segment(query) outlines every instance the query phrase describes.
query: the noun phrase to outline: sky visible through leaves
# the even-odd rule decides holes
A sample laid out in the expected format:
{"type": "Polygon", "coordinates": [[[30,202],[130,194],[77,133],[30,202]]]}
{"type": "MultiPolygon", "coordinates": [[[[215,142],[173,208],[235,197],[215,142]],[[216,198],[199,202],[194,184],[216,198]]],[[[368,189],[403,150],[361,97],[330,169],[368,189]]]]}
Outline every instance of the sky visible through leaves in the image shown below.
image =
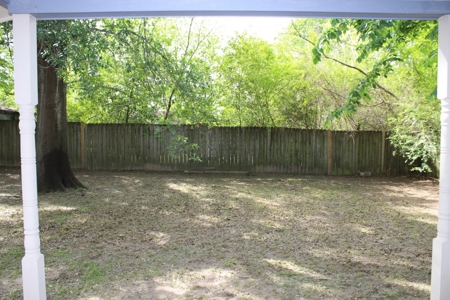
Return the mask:
{"type": "Polygon", "coordinates": [[[236,32],[241,33],[247,32],[249,34],[263,39],[269,42],[273,42],[279,34],[286,31],[287,28],[292,20],[292,18],[282,17],[212,17],[210,18],[205,18],[209,22],[216,25],[220,32],[226,37],[230,37],[234,36],[236,32]]]}

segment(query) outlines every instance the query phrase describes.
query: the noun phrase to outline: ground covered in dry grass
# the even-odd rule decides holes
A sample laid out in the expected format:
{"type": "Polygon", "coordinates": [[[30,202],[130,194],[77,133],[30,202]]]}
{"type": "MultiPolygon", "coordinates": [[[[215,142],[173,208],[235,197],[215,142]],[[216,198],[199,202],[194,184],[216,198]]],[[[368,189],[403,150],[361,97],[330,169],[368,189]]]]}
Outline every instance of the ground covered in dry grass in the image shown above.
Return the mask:
{"type": "MultiPolygon", "coordinates": [[[[77,176],[90,189],[40,195],[41,247],[46,259],[47,293],[49,299],[378,299],[428,299],[431,263],[431,243],[436,234],[438,188],[437,182],[399,177],[337,177],[278,175],[236,175],[124,172],[77,172],[77,176]]],[[[2,169],[0,175],[0,299],[18,299],[22,298],[20,261],[23,255],[23,236],[19,170],[2,169]]]]}

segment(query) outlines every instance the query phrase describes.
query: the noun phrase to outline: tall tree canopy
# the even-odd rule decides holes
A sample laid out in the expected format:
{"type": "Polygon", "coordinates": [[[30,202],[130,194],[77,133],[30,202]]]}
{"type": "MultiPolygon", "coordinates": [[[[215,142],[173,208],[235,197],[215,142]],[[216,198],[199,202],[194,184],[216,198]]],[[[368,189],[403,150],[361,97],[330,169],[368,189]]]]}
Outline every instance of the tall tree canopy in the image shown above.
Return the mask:
{"type": "Polygon", "coordinates": [[[337,118],[343,115],[355,113],[361,105],[363,100],[372,101],[372,95],[380,92],[389,96],[387,100],[391,111],[388,117],[387,127],[391,130],[390,138],[399,153],[403,155],[412,164],[419,163],[414,169],[421,171],[431,171],[429,163],[438,161],[439,151],[440,125],[439,120],[439,102],[436,98],[437,50],[437,21],[377,20],[343,20],[335,19],[330,21],[330,26],[322,32],[312,51],[314,63],[318,63],[323,58],[329,58],[336,44],[341,45],[352,35],[356,40],[355,59],[351,65],[341,61],[341,65],[357,70],[364,75],[353,86],[347,95],[345,103],[333,111],[330,117],[337,118]],[[368,67],[365,73],[357,64],[368,67]]]}
{"type": "Polygon", "coordinates": [[[214,53],[216,41],[211,33],[211,29],[206,28],[202,23],[192,19],[120,19],[116,20],[104,20],[98,24],[97,30],[108,36],[108,46],[97,50],[104,65],[94,71],[87,63],[83,69],[76,69],[71,75],[71,80],[76,92],[74,96],[76,101],[71,103],[71,108],[75,110],[75,116],[85,122],[134,123],[149,123],[168,122],[181,119],[188,123],[215,123],[214,93],[211,76],[211,60],[214,53]]]}
{"type": "MultiPolygon", "coordinates": [[[[49,141],[46,145],[40,144],[38,158],[40,178],[56,174],[50,181],[55,183],[57,178],[64,178],[53,187],[42,182],[42,191],[80,185],[71,174],[63,174],[58,169],[69,170],[68,159],[54,157],[66,157],[65,139],[66,97],[67,92],[67,117],[70,121],[90,123],[124,123],[197,124],[231,126],[276,126],[311,129],[362,130],[384,130],[390,132],[390,138],[399,152],[421,171],[429,171],[429,162],[438,160],[440,127],[439,122],[439,101],[435,98],[437,65],[437,23],[432,21],[353,20],[294,19],[287,30],[274,41],[267,41],[242,32],[221,40],[212,22],[200,18],[154,19],[134,19],[39,22],[39,87],[38,142],[49,141]],[[56,128],[53,133],[47,128],[56,128]]],[[[3,38],[0,47],[0,103],[12,104],[12,70],[10,25],[2,25],[3,38]]]]}

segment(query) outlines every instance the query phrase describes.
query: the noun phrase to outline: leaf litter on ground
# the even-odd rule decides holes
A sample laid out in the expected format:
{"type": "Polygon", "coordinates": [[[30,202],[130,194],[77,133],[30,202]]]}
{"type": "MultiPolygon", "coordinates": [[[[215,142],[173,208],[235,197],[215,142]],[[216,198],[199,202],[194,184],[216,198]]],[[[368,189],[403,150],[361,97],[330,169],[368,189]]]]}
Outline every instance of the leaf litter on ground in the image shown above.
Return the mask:
{"type": "MultiPolygon", "coordinates": [[[[247,176],[236,174],[199,174],[132,172],[102,172],[76,171],[78,177],[89,189],[39,195],[41,246],[46,261],[47,293],[49,299],[428,299],[430,291],[431,243],[436,234],[438,187],[437,182],[403,177],[343,177],[258,174],[247,176]]],[[[22,210],[19,169],[1,169],[0,174],[0,299],[22,299],[20,262],[23,255],[22,210]]]]}

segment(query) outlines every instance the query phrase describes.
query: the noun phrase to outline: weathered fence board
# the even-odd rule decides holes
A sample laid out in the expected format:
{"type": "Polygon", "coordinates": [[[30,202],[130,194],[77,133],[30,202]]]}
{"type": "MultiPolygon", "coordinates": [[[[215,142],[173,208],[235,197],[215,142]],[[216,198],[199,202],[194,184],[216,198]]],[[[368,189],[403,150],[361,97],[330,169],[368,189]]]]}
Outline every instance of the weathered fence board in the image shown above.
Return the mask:
{"type": "Polygon", "coordinates": [[[0,123],[0,166],[20,166],[20,138],[19,134],[18,121],[9,121],[1,120],[0,123]]]}
{"type": "MultiPolygon", "coordinates": [[[[68,123],[69,157],[73,168],[83,168],[93,170],[143,170],[166,171],[202,170],[294,173],[303,174],[324,174],[343,175],[367,171],[377,174],[383,173],[392,174],[405,174],[409,169],[402,157],[392,155],[394,148],[387,139],[388,135],[381,132],[331,132],[323,130],[306,130],[285,128],[231,127],[171,126],[128,124],[102,124],[88,125],[76,123],[68,123]],[[200,158],[201,162],[190,159],[189,154],[176,147],[181,145],[174,142],[177,136],[186,137],[189,144],[198,144],[196,156],[200,158]]],[[[0,121],[0,166],[20,166],[20,147],[18,121],[0,121]]]]}

